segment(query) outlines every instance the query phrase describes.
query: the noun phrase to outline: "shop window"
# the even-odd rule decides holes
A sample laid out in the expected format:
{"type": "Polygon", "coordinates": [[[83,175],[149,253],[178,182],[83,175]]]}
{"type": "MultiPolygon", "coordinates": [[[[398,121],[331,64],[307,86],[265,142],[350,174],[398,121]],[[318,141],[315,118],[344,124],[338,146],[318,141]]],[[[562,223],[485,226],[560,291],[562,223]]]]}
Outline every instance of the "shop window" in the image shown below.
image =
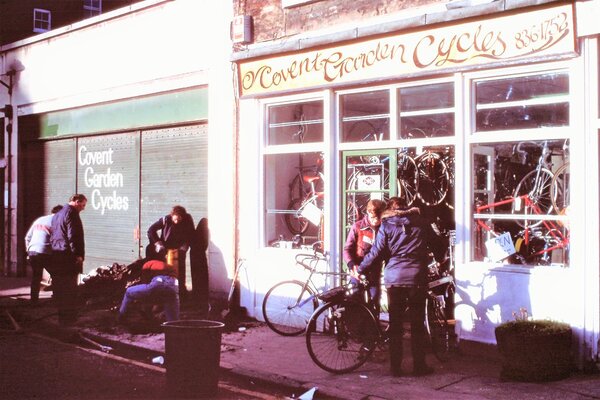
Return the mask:
{"type": "Polygon", "coordinates": [[[290,246],[293,240],[294,246],[303,245],[310,245],[317,241],[323,240],[323,213],[325,178],[323,174],[323,155],[320,151],[306,150],[306,144],[317,143],[320,149],[323,138],[323,101],[308,101],[299,103],[268,106],[267,111],[268,123],[267,142],[272,146],[267,146],[268,153],[265,157],[265,173],[266,239],[269,245],[278,246],[290,246]],[[288,145],[282,147],[276,145],[288,145]]]}
{"type": "Polygon", "coordinates": [[[417,139],[421,138],[453,136],[455,131],[454,108],[454,87],[453,83],[441,83],[435,84],[402,88],[398,89],[399,107],[399,131],[401,139],[417,139]]]}
{"type": "Polygon", "coordinates": [[[472,260],[477,261],[484,261],[496,263],[534,265],[556,265],[567,266],[569,262],[569,233],[570,177],[568,140],[539,140],[537,141],[518,141],[478,144],[472,146],[473,188],[473,204],[474,214],[472,230],[472,260]]]}
{"type": "Polygon", "coordinates": [[[268,112],[268,130],[267,145],[273,145],[309,143],[323,142],[323,106],[321,101],[310,101],[307,102],[274,106],[269,107],[268,112]]]}
{"type": "Polygon", "coordinates": [[[569,85],[568,75],[563,72],[557,72],[505,79],[497,79],[477,82],[475,87],[476,97],[476,132],[489,131],[567,126],[569,122],[569,105],[568,101],[569,85]]]}
{"type": "Polygon", "coordinates": [[[341,121],[341,142],[356,142],[389,140],[389,121],[390,103],[388,90],[379,90],[377,91],[340,95],[341,121]]]}
{"type": "Polygon", "coordinates": [[[39,33],[46,32],[51,30],[51,12],[48,10],[34,8],[33,13],[33,32],[39,33]]]}

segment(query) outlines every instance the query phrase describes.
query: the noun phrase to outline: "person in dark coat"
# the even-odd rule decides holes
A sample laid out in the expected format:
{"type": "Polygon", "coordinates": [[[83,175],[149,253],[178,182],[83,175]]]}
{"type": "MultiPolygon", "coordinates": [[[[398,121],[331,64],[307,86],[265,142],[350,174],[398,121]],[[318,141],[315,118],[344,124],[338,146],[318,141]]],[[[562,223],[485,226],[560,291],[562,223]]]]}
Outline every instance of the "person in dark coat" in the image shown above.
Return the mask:
{"type": "Polygon", "coordinates": [[[196,227],[194,239],[191,244],[190,256],[192,285],[192,292],[193,300],[195,304],[203,314],[208,314],[209,298],[209,275],[208,268],[207,251],[210,239],[209,235],[208,222],[207,218],[202,218],[196,227]]]}
{"type": "Polygon", "coordinates": [[[186,265],[185,261],[186,255],[195,234],[195,230],[192,216],[188,214],[185,208],[179,205],[175,205],[170,214],[161,218],[150,226],[147,233],[150,244],[148,258],[165,260],[169,250],[177,251],[178,265],[175,266],[178,272],[177,276],[179,283],[179,295],[181,302],[185,299],[187,294],[186,285],[186,265]]]}
{"type": "Polygon", "coordinates": [[[86,196],[82,194],[74,194],[63,208],[52,217],[50,241],[52,249],[52,253],[49,271],[52,279],[53,295],[57,302],[59,322],[62,325],[70,325],[76,322],[79,305],[77,293],[78,274],[83,273],[83,264],[85,257],[85,245],[83,225],[79,213],[85,209],[87,202],[86,196]]]}
{"type": "Polygon", "coordinates": [[[382,217],[382,222],[370,251],[365,257],[358,268],[358,274],[367,274],[372,269],[385,262],[384,273],[384,282],[388,296],[389,315],[390,355],[391,373],[395,376],[402,375],[401,365],[403,356],[402,344],[404,315],[407,305],[411,329],[411,345],[413,360],[413,374],[418,375],[431,374],[434,370],[425,363],[425,314],[427,283],[427,268],[430,257],[430,251],[434,251],[436,258],[440,260],[444,249],[439,246],[440,241],[430,224],[421,216],[418,208],[407,208],[403,200],[397,197],[389,200],[388,208],[382,217]]]}

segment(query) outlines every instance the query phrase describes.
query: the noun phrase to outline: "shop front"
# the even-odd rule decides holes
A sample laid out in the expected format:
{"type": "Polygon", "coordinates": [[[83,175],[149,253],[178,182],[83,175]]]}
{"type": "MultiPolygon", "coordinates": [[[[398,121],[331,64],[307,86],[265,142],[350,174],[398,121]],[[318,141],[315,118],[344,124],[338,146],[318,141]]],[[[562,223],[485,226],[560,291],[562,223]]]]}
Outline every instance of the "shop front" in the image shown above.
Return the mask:
{"type": "Polygon", "coordinates": [[[150,225],[168,213],[175,204],[184,205],[196,223],[207,214],[208,135],[207,112],[207,88],[198,88],[189,91],[119,102],[110,105],[87,107],[22,118],[20,125],[23,139],[23,174],[24,216],[25,221],[29,223],[57,204],[65,204],[72,193],[84,193],[88,199],[88,206],[81,215],[86,231],[86,255],[84,273],[112,263],[128,264],[145,255],[145,247],[148,243],[146,232],[150,225]],[[180,118],[179,125],[165,127],[176,111],[180,118]],[[101,117],[108,114],[113,115],[110,120],[101,117]],[[159,108],[162,113],[150,112],[159,108]],[[130,129],[122,130],[125,125],[130,129]]]}
{"type": "Polygon", "coordinates": [[[238,60],[240,95],[240,165],[253,167],[240,169],[240,198],[244,200],[240,209],[241,253],[248,260],[242,302],[252,316],[262,319],[261,306],[265,292],[276,282],[303,274],[294,263],[294,254],[310,251],[312,244],[322,241],[330,255],[329,270],[342,270],[341,252],[349,226],[363,214],[368,200],[400,196],[428,217],[442,239],[451,245],[457,289],[451,310],[459,339],[495,344],[494,327],[513,318],[513,313],[525,308],[536,318],[549,318],[568,322],[578,334],[580,354],[589,360],[597,356],[599,307],[598,276],[598,147],[597,143],[598,49],[595,37],[577,37],[575,3],[559,3],[484,16],[332,44],[318,48],[238,60]],[[572,178],[569,170],[579,171],[572,178]]]}

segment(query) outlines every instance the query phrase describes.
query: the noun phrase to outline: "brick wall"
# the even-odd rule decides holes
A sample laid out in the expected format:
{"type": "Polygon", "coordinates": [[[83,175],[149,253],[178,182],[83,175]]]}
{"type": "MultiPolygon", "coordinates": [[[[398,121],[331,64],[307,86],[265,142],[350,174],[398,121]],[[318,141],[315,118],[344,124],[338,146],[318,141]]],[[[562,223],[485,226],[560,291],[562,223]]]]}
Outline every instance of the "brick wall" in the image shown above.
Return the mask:
{"type": "Polygon", "coordinates": [[[439,2],[435,0],[350,0],[322,0],[308,4],[285,9],[281,8],[281,0],[234,0],[234,15],[244,14],[252,16],[254,23],[254,43],[266,42],[291,36],[304,32],[321,29],[332,26],[397,12],[403,10],[439,2]]]}

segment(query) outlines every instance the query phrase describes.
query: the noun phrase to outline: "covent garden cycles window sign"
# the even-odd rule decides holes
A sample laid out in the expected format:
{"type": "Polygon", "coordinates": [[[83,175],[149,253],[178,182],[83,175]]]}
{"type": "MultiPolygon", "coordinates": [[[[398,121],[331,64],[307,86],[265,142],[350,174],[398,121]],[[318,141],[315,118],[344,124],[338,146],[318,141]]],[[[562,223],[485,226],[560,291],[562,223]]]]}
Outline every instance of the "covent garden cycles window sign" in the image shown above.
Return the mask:
{"type": "Polygon", "coordinates": [[[432,29],[428,27],[421,30],[339,46],[241,63],[239,70],[242,96],[255,96],[268,93],[351,83],[397,76],[416,76],[492,63],[516,63],[523,59],[532,57],[548,59],[567,58],[575,55],[574,13],[572,4],[563,5],[514,14],[507,14],[502,16],[432,29]]]}

